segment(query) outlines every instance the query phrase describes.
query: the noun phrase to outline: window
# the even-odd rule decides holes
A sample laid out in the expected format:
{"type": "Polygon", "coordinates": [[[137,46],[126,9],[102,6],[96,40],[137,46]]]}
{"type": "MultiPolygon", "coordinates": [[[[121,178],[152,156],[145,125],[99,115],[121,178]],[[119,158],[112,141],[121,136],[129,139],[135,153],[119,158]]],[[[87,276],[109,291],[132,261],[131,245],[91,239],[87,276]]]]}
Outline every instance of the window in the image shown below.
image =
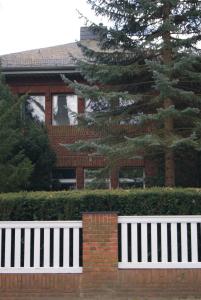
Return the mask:
{"type": "Polygon", "coordinates": [[[76,169],[74,168],[60,168],[53,170],[53,188],[57,190],[68,189],[76,189],[76,169]]]}
{"type": "Polygon", "coordinates": [[[140,112],[137,113],[135,112],[136,108],[135,109],[136,99],[130,100],[126,100],[121,98],[119,104],[119,109],[121,110],[121,114],[122,116],[120,122],[121,125],[138,125],[141,119],[141,116],[144,114],[140,112]]]}
{"type": "Polygon", "coordinates": [[[87,100],[85,100],[85,112],[88,112],[86,113],[90,112],[89,113],[92,112],[93,112],[93,105],[91,100],[89,99],[87,100]]]}
{"type": "Polygon", "coordinates": [[[126,107],[133,106],[136,102],[136,100],[130,100],[132,99],[129,100],[120,98],[119,101],[119,107],[123,108],[126,107]]]}
{"type": "Polygon", "coordinates": [[[41,95],[29,95],[25,103],[25,115],[26,119],[28,117],[33,120],[40,123],[44,123],[45,121],[45,96],[41,95]]]}
{"type": "Polygon", "coordinates": [[[86,113],[97,112],[108,111],[109,105],[108,101],[104,99],[102,99],[94,101],[90,99],[86,99],[88,100],[85,100],[85,111],[86,113]]]}
{"type": "Polygon", "coordinates": [[[55,95],[53,96],[52,107],[52,124],[55,125],[75,125],[77,124],[77,120],[76,115],[78,112],[78,99],[76,95],[67,95],[64,94],[60,95],[55,95]]]}
{"type": "Polygon", "coordinates": [[[105,189],[109,188],[110,183],[109,176],[104,174],[102,173],[104,173],[102,168],[87,168],[85,169],[84,170],[84,186],[85,188],[94,189],[105,189]]]}
{"type": "Polygon", "coordinates": [[[110,115],[108,115],[110,121],[113,120],[114,122],[118,122],[118,124],[123,125],[136,125],[140,123],[142,113],[135,113],[134,105],[136,102],[136,100],[127,100],[119,99],[119,101],[116,101],[116,105],[114,102],[114,106],[112,109],[112,103],[105,99],[100,99],[95,101],[90,99],[86,99],[88,100],[85,100],[85,112],[87,117],[88,115],[90,119],[90,113],[106,112],[110,112],[110,107],[113,111],[113,115],[112,119],[110,115]]]}
{"type": "Polygon", "coordinates": [[[119,174],[119,187],[122,188],[141,188],[145,187],[145,183],[144,168],[142,167],[124,167],[120,169],[119,174]]]}
{"type": "Polygon", "coordinates": [[[121,120],[120,121],[120,125],[139,125],[141,120],[140,114],[131,116],[126,116],[121,120]]]}

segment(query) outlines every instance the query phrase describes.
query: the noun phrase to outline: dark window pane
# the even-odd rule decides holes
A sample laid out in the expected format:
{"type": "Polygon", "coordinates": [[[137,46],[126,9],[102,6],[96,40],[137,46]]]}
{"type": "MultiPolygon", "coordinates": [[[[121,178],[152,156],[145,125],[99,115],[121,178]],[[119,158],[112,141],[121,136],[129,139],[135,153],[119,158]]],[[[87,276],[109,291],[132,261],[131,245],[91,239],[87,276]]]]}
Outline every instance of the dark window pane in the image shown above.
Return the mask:
{"type": "Polygon", "coordinates": [[[75,189],[76,187],[76,169],[74,168],[66,168],[68,169],[62,168],[57,168],[59,169],[54,169],[52,173],[53,181],[53,189],[57,190],[70,189],[75,189]]]}
{"type": "Polygon", "coordinates": [[[119,174],[119,187],[122,188],[131,188],[140,187],[144,187],[144,169],[141,167],[124,167],[120,169],[119,174]]]}
{"type": "Polygon", "coordinates": [[[85,188],[94,189],[100,189],[109,188],[109,185],[110,181],[108,177],[110,176],[104,176],[103,174],[99,174],[100,171],[101,173],[101,168],[86,168],[84,171],[84,184],[85,188]]]}
{"type": "Polygon", "coordinates": [[[76,170],[75,168],[71,168],[67,169],[62,168],[58,169],[60,168],[56,169],[54,169],[53,172],[53,178],[58,179],[75,179],[76,177],[76,170]]]}

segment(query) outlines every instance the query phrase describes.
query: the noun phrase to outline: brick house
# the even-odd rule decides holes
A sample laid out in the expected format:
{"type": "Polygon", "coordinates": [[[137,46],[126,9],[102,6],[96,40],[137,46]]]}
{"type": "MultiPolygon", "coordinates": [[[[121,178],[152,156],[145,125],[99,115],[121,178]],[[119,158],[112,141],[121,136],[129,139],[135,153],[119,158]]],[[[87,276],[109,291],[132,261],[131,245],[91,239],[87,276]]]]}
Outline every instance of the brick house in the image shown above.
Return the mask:
{"type": "MultiPolygon", "coordinates": [[[[60,144],[71,144],[77,140],[93,138],[94,133],[89,131],[77,128],[76,124],[76,119],[71,112],[82,113],[87,109],[87,105],[84,100],[78,97],[70,87],[66,85],[62,79],[63,74],[71,80],[83,81],[82,77],[76,69],[72,57],[81,58],[82,54],[76,43],[71,43],[62,45],[10,54],[1,56],[2,70],[11,89],[15,94],[21,95],[26,93],[29,95],[25,111],[38,121],[45,123],[51,144],[57,156],[57,166],[53,173],[53,178],[58,179],[60,183],[60,188],[71,189],[77,188],[81,189],[89,185],[92,180],[94,169],[104,167],[106,163],[104,157],[92,157],[86,154],[72,153],[65,148],[60,144]]],[[[145,186],[145,177],[150,177],[155,175],[155,168],[153,162],[142,160],[129,160],[121,161],[120,165],[110,173],[105,183],[106,187],[116,188],[118,187],[145,186]]],[[[81,27],[80,40],[90,48],[97,49],[97,43],[94,35],[89,31],[87,27],[81,27]]]]}

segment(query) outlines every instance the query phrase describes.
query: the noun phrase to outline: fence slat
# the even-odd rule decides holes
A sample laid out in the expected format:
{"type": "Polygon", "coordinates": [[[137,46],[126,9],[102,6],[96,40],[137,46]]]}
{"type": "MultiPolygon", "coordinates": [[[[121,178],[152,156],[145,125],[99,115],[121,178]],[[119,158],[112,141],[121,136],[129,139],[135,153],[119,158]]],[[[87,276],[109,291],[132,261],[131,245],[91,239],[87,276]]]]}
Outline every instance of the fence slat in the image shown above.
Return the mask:
{"type": "Polygon", "coordinates": [[[79,230],[78,228],[74,228],[73,231],[73,267],[78,267],[79,265],[79,230]]]}
{"type": "Polygon", "coordinates": [[[162,262],[166,263],[168,260],[167,244],[167,223],[162,223],[161,226],[161,247],[162,253],[161,258],[162,262]]]}
{"type": "Polygon", "coordinates": [[[5,234],[5,267],[10,267],[11,265],[11,229],[9,228],[4,231],[6,231],[5,234]]]}
{"type": "Polygon", "coordinates": [[[69,267],[69,228],[64,228],[63,241],[63,266],[65,267],[69,267]]]}
{"type": "Polygon", "coordinates": [[[148,249],[147,245],[148,241],[147,236],[147,223],[142,223],[141,226],[141,247],[142,245],[141,249],[142,257],[142,262],[147,262],[148,260],[148,252],[147,249],[148,251],[147,247],[148,249]]]}
{"type": "Polygon", "coordinates": [[[157,228],[157,223],[153,223],[152,225],[151,223],[151,257],[152,257],[151,261],[155,263],[156,262],[158,261],[158,245],[157,228]]]}
{"type": "Polygon", "coordinates": [[[21,256],[21,229],[15,229],[15,255],[14,266],[18,268],[19,266],[20,268],[21,256]]]}
{"type": "Polygon", "coordinates": [[[121,248],[122,258],[122,262],[128,262],[128,238],[127,234],[128,236],[127,229],[127,224],[123,224],[122,222],[121,229],[121,233],[122,241],[121,246],[122,250],[121,248]]]}
{"type": "Polygon", "coordinates": [[[131,259],[132,257],[131,261],[134,262],[138,262],[138,244],[137,240],[138,242],[137,233],[137,223],[133,223],[135,224],[131,224],[131,259]]]}
{"type": "Polygon", "coordinates": [[[50,265],[50,230],[49,228],[45,228],[44,231],[44,267],[49,267],[50,265]]]}
{"type": "Polygon", "coordinates": [[[40,267],[40,230],[41,229],[38,228],[34,229],[34,267],[40,267]]]}
{"type": "Polygon", "coordinates": [[[31,232],[30,228],[26,228],[25,231],[25,238],[24,236],[25,240],[24,253],[24,267],[29,268],[30,266],[30,248],[31,244],[30,246],[31,238],[31,232]]]}
{"type": "Polygon", "coordinates": [[[187,262],[188,260],[188,251],[187,236],[187,223],[181,223],[181,248],[182,258],[182,262],[187,262]]]}
{"type": "Polygon", "coordinates": [[[171,226],[171,242],[172,258],[172,262],[177,262],[178,260],[178,249],[177,234],[177,223],[172,223],[171,226]]]}
{"type": "Polygon", "coordinates": [[[59,235],[60,231],[59,233],[60,229],[59,228],[55,228],[54,231],[54,252],[53,267],[59,267],[59,257],[60,257],[59,253],[60,249],[59,250],[60,240],[60,233],[59,235]]]}
{"type": "Polygon", "coordinates": [[[191,223],[191,241],[192,257],[192,262],[197,262],[198,260],[198,248],[197,233],[197,223],[191,223]]]}

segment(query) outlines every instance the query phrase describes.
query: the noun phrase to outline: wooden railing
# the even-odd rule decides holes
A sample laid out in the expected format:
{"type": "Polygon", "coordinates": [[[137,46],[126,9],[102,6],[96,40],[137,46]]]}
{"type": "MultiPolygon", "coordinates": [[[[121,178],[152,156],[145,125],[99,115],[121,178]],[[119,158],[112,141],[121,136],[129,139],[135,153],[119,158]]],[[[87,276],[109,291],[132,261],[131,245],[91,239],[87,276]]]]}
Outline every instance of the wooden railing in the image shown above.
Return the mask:
{"type": "Polygon", "coordinates": [[[78,273],[82,272],[82,226],[82,222],[78,221],[36,221],[16,222],[12,222],[0,222],[0,273],[78,273]]]}
{"type": "Polygon", "coordinates": [[[122,217],[124,216],[118,218],[119,228],[119,268],[201,268],[201,216],[140,216],[122,217]]]}
{"type": "MultiPolygon", "coordinates": [[[[119,268],[201,268],[201,216],[129,216],[129,217],[118,217],[119,235],[119,268]]],[[[0,273],[82,273],[82,221],[40,221],[12,222],[8,221],[6,222],[0,222],[0,273]]]]}

